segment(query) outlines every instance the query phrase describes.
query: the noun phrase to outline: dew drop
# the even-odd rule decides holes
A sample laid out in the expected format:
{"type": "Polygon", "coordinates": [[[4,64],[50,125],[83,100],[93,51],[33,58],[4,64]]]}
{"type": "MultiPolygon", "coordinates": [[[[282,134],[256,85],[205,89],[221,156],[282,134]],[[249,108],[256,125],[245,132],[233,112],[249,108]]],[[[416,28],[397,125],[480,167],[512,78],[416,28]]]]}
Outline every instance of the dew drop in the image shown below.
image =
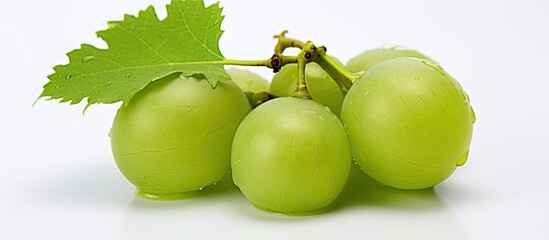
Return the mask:
{"type": "Polygon", "coordinates": [[[130,78],[131,76],[129,73],[125,75],[125,78],[130,78]]]}
{"type": "Polygon", "coordinates": [[[59,89],[60,87],[60,85],[58,83],[56,86],[55,84],[55,89],[59,89]]]}
{"type": "Polygon", "coordinates": [[[95,59],[95,56],[85,56],[80,60],[84,63],[86,63],[90,61],[95,59]]]}
{"type": "Polygon", "coordinates": [[[221,19],[220,21],[219,19],[215,21],[214,24],[215,25],[219,25],[221,23],[221,19]]]}
{"type": "Polygon", "coordinates": [[[214,182],[213,185],[216,186],[217,184],[217,182],[214,182]]]}
{"type": "Polygon", "coordinates": [[[112,131],[113,130],[109,131],[108,136],[109,138],[112,137],[112,131]]]}
{"type": "Polygon", "coordinates": [[[470,110],[472,119],[472,123],[475,123],[476,121],[476,115],[473,108],[470,106],[470,110]]]}
{"type": "Polygon", "coordinates": [[[68,79],[72,78],[72,75],[70,73],[66,75],[65,78],[65,79],[69,80],[68,79]]]}
{"type": "Polygon", "coordinates": [[[112,81],[109,81],[109,83],[108,81],[106,85],[108,86],[112,85],[112,81]]]}
{"type": "Polygon", "coordinates": [[[463,166],[467,161],[469,154],[469,149],[458,161],[456,165],[459,166],[463,166]]]}
{"type": "Polygon", "coordinates": [[[202,187],[198,189],[200,190],[198,191],[202,191],[204,188],[202,187]]]}

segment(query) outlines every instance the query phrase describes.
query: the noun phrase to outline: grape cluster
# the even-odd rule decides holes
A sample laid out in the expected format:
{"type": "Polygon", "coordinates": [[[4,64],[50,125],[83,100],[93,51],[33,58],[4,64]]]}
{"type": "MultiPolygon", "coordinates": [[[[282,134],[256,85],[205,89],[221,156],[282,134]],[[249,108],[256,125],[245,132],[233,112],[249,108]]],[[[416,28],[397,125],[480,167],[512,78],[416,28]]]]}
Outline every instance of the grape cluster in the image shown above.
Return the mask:
{"type": "Polygon", "coordinates": [[[234,81],[223,81],[213,91],[206,81],[192,77],[173,75],[154,82],[132,98],[128,105],[119,109],[111,131],[113,153],[117,164],[124,175],[136,186],[143,196],[155,198],[168,198],[209,187],[230,171],[234,182],[248,200],[260,209],[287,214],[311,214],[329,209],[346,184],[353,161],[367,174],[382,184],[401,189],[419,189],[431,187],[443,181],[459,166],[467,160],[475,117],[467,95],[456,80],[449,75],[435,62],[417,51],[399,48],[381,48],[364,52],[348,62],[345,66],[353,72],[363,72],[361,76],[345,94],[338,85],[318,64],[307,63],[305,78],[311,99],[292,97],[296,88],[298,67],[294,64],[287,64],[275,75],[270,84],[264,79],[252,72],[235,69],[227,70],[234,81]],[[252,109],[245,93],[267,92],[276,97],[252,109]]]}

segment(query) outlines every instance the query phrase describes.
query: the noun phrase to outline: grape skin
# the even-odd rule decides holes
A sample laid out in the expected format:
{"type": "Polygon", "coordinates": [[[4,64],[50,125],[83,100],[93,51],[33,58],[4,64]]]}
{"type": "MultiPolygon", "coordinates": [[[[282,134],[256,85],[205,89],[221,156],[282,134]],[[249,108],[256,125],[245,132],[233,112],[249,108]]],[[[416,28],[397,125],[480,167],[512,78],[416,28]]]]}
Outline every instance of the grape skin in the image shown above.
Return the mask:
{"type": "Polygon", "coordinates": [[[287,214],[307,214],[322,211],[330,206],[345,186],[351,166],[351,155],[350,148],[344,127],[337,117],[320,104],[310,100],[290,97],[286,97],[269,101],[254,109],[244,120],[238,129],[233,144],[231,162],[234,183],[238,186],[247,199],[260,209],[287,214]]]}
{"type": "Polygon", "coordinates": [[[347,69],[352,72],[357,72],[366,71],[375,65],[386,60],[402,57],[413,57],[423,59],[431,59],[423,54],[417,51],[400,47],[384,47],[382,48],[378,48],[366,51],[349,60],[346,65],[347,69]]]}
{"type": "MultiPolygon", "coordinates": [[[[306,80],[307,88],[312,99],[330,108],[330,110],[338,116],[340,115],[341,107],[344,97],[342,92],[334,79],[329,76],[318,64],[311,62],[306,65],[305,80],[306,80]]],[[[270,93],[279,97],[286,97],[293,96],[295,92],[297,84],[297,64],[287,64],[273,77],[270,88],[270,93]]]]}
{"type": "Polygon", "coordinates": [[[466,160],[471,139],[474,116],[467,96],[461,86],[441,68],[431,61],[414,58],[397,58],[380,63],[368,70],[354,85],[348,93],[342,106],[342,120],[347,128],[354,157],[363,171],[381,183],[392,187],[404,189],[420,189],[437,185],[453,173],[458,162],[466,160]]]}
{"type": "Polygon", "coordinates": [[[230,150],[234,134],[240,122],[251,110],[250,106],[246,97],[236,84],[231,81],[221,81],[213,90],[205,79],[186,78],[175,75],[153,82],[133,97],[127,106],[122,106],[117,113],[110,133],[113,154],[117,165],[124,176],[141,191],[148,194],[165,194],[186,192],[198,190],[208,186],[221,179],[230,170],[230,150]]]}
{"type": "Polygon", "coordinates": [[[269,91],[269,84],[267,80],[257,74],[252,72],[248,70],[244,70],[235,68],[231,68],[225,71],[230,75],[232,80],[245,92],[250,92],[254,93],[267,92],[269,91]]]}

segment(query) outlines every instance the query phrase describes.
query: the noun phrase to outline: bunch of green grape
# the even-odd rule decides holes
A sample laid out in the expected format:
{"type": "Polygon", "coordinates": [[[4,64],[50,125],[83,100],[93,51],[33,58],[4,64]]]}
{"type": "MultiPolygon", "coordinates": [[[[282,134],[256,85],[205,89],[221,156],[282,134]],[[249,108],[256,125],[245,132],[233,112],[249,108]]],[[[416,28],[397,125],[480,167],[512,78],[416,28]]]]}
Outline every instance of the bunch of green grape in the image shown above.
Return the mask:
{"type": "Polygon", "coordinates": [[[297,65],[287,64],[273,78],[271,83],[254,73],[237,69],[229,69],[232,80],[221,82],[214,90],[202,79],[173,75],[152,83],[132,98],[128,105],[120,108],[114,121],[111,134],[114,157],[123,174],[138,188],[138,193],[145,197],[161,199],[176,199],[214,184],[230,171],[235,184],[249,201],[260,209],[287,214],[310,214],[324,211],[330,208],[346,184],[353,161],[366,173],[381,184],[401,189],[419,189],[431,187],[443,181],[459,166],[467,160],[475,117],[467,95],[456,80],[449,75],[435,62],[417,51],[399,48],[381,48],[364,52],[345,64],[351,72],[363,72],[361,76],[345,94],[334,80],[317,64],[309,63],[306,67],[305,80],[311,99],[293,97],[297,81],[297,65]],[[246,95],[266,93],[274,98],[253,109],[246,95]]]}

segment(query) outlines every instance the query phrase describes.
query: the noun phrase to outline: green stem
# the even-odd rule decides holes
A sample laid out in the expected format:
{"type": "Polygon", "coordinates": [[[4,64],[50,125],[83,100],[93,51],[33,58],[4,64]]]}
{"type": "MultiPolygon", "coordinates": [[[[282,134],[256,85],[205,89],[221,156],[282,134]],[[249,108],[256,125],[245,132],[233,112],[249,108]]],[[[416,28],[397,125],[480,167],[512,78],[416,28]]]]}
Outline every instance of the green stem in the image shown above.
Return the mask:
{"type": "Polygon", "coordinates": [[[348,70],[341,64],[333,58],[326,54],[326,48],[321,46],[321,47],[316,48],[315,54],[313,54],[311,61],[315,62],[321,66],[333,79],[335,79],[338,84],[345,94],[351,87],[362,75],[362,73],[353,73],[348,70]]]}
{"type": "MultiPolygon", "coordinates": [[[[275,55],[282,56],[282,52],[289,47],[294,47],[299,48],[302,50],[300,54],[305,53],[309,55],[305,58],[308,62],[313,61],[320,65],[336,82],[345,95],[351,87],[362,75],[362,73],[353,73],[348,70],[341,64],[330,56],[326,54],[326,49],[324,46],[316,47],[313,43],[309,41],[305,43],[295,39],[285,37],[288,31],[283,31],[281,34],[274,36],[279,40],[275,48],[275,55]]],[[[297,91],[303,91],[298,89],[303,87],[298,86],[298,87],[297,91]]],[[[303,70],[299,69],[298,75],[303,70]]],[[[301,79],[301,75],[298,80],[298,83],[301,79]]],[[[300,61],[298,55],[298,63],[300,61]]]]}
{"type": "Polygon", "coordinates": [[[275,70],[276,71],[286,64],[295,63],[297,63],[297,57],[295,56],[287,56],[274,54],[271,58],[263,60],[247,60],[225,59],[220,62],[225,65],[229,65],[250,66],[264,66],[275,70]]]}
{"type": "Polygon", "coordinates": [[[305,69],[306,71],[306,65],[310,60],[310,52],[314,50],[315,47],[313,43],[309,41],[303,45],[301,52],[298,54],[297,59],[297,68],[298,66],[297,75],[297,87],[294,95],[295,97],[311,99],[311,97],[307,89],[305,76],[306,76],[305,69]]]}
{"type": "Polygon", "coordinates": [[[221,62],[225,65],[231,65],[250,66],[268,66],[269,63],[271,59],[263,60],[241,60],[229,59],[225,59],[221,62]]]}
{"type": "Polygon", "coordinates": [[[285,36],[288,32],[286,29],[279,34],[280,35],[276,35],[273,37],[278,39],[278,43],[275,47],[275,54],[282,55],[283,51],[287,48],[293,47],[294,48],[298,48],[302,49],[305,45],[305,43],[299,40],[285,37],[285,36]]]}
{"type": "MultiPolygon", "coordinates": [[[[353,73],[348,70],[341,64],[333,58],[326,54],[326,50],[325,46],[317,47],[310,41],[305,43],[295,39],[285,37],[288,31],[284,31],[274,37],[279,40],[275,48],[275,53],[271,58],[264,60],[245,60],[225,59],[220,62],[225,65],[258,66],[265,66],[270,68],[277,72],[283,66],[290,63],[297,63],[298,67],[297,78],[297,86],[294,96],[304,98],[311,98],[306,86],[305,73],[306,64],[312,61],[318,64],[334,79],[343,93],[346,94],[352,86],[362,75],[362,73],[353,73]],[[282,54],[285,49],[291,47],[300,48],[301,50],[298,56],[286,56],[282,54]]],[[[253,103],[256,99],[250,99],[253,103]]]]}

